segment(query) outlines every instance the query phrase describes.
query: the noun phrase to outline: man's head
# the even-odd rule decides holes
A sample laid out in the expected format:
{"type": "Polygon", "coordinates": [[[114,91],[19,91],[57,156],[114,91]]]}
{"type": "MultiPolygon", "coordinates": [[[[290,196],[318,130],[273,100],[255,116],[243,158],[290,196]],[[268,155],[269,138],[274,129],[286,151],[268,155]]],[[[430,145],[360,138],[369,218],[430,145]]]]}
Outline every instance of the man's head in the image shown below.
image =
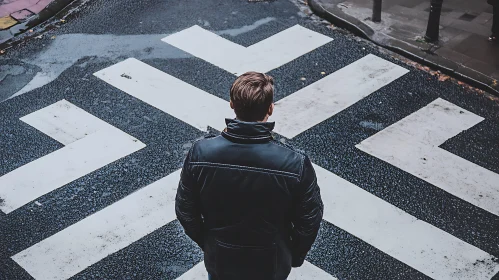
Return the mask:
{"type": "Polygon", "coordinates": [[[272,77],[262,73],[254,72],[247,72],[236,79],[231,88],[230,93],[230,105],[232,109],[234,109],[237,119],[248,122],[254,122],[267,121],[268,117],[272,114],[274,106],[273,102],[274,90],[274,82],[272,77]]]}

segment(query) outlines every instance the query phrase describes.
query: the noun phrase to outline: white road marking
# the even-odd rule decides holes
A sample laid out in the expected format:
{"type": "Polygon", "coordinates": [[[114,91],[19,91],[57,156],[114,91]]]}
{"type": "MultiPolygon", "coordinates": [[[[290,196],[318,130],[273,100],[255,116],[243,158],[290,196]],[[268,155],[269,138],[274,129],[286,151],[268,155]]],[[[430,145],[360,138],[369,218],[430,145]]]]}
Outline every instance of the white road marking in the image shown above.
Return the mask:
{"type": "MultiPolygon", "coordinates": [[[[423,221],[416,218],[336,175],[320,167],[315,165],[325,209],[324,219],[332,223],[391,256],[435,279],[490,279],[499,269],[499,265],[492,261],[492,256],[423,221]]],[[[12,257],[19,264],[36,279],[66,279],[80,272],[111,254],[120,250],[175,219],[174,202],[180,169],[170,175],[134,193],[46,239],[12,257]]],[[[289,279],[335,279],[307,263],[303,269],[294,270],[289,279]]],[[[205,272],[200,264],[179,279],[198,279],[190,277],[203,277],[205,272]]]]}
{"type": "MultiPolygon", "coordinates": [[[[478,260],[492,258],[489,254],[450,235],[431,225],[419,220],[386,202],[331,173],[317,167],[322,171],[322,188],[325,193],[326,213],[325,219],[399,260],[404,262],[425,274],[440,279],[464,279],[468,276],[475,275],[486,278],[493,269],[497,269],[496,265],[491,268],[485,265],[472,265],[478,260]],[[328,211],[338,207],[343,207],[336,211],[328,211]],[[460,272],[462,269],[471,273],[460,272]],[[363,203],[353,203],[359,200],[363,203]],[[356,200],[357,195],[360,199],[356,200]]],[[[280,117],[282,121],[278,121],[276,130],[282,134],[294,135],[294,133],[284,133],[279,128],[279,124],[294,130],[292,125],[297,123],[290,113],[288,118],[280,117]]],[[[403,75],[407,70],[394,67],[390,68],[390,64],[377,63],[386,70],[387,83],[394,78],[390,72],[397,72],[397,75],[403,75]]],[[[362,64],[376,64],[376,57],[366,57],[362,64]]],[[[293,108],[291,100],[284,106],[276,105],[276,113],[283,108],[293,108]]],[[[344,79],[332,84],[337,85],[348,79],[348,75],[341,75],[344,79]]],[[[295,131],[302,131],[302,125],[309,126],[299,122],[295,131]]],[[[369,83],[369,74],[362,77],[369,83]]],[[[201,117],[210,113],[199,111],[201,117]]],[[[302,106],[299,101],[295,101],[297,107],[302,106]]],[[[308,118],[300,115],[299,120],[308,118]]],[[[331,96],[332,103],[337,97],[331,96]]],[[[351,75],[355,75],[351,70],[347,70],[351,75]]],[[[352,87],[356,87],[355,83],[350,82],[352,87]]],[[[310,115],[316,111],[307,111],[310,115]]],[[[213,124],[205,123],[204,125],[214,126],[213,124]]],[[[132,69],[140,69],[137,67],[128,67],[132,69]]],[[[169,106],[176,107],[176,103],[169,106]]],[[[348,100],[346,96],[344,100],[348,100]]]]}
{"type": "Polygon", "coordinates": [[[438,147],[449,139],[481,122],[484,119],[451,103],[439,98],[423,108],[360,143],[357,148],[369,154],[381,159],[462,199],[489,212],[499,216],[499,175],[438,147]]]}
{"type": "Polygon", "coordinates": [[[92,215],[15,255],[11,258],[25,269],[33,278],[42,280],[51,279],[68,279],[104,258],[118,251],[176,219],[174,205],[177,186],[180,178],[180,169],[171,174],[147,186],[92,215]]]}
{"type": "MultiPolygon", "coordinates": [[[[326,208],[325,219],[393,257],[431,277],[438,279],[490,279],[499,269],[499,264],[492,262],[493,256],[425,222],[420,220],[332,173],[316,166],[326,208]]],[[[273,118],[277,123],[276,132],[291,138],[320,122],[330,117],[408,72],[403,68],[371,55],[369,55],[298,92],[276,103],[276,114],[273,118]],[[322,90],[327,87],[338,89],[333,92],[322,90]]],[[[94,74],[114,86],[203,131],[208,125],[221,131],[224,127],[223,118],[233,115],[226,101],[214,96],[134,59],[129,59],[94,74]]],[[[237,69],[238,64],[221,66],[226,61],[216,55],[210,58],[209,53],[195,53],[199,48],[195,47],[190,52],[221,67],[237,69]]],[[[197,277],[196,268],[189,273],[197,277]]],[[[445,124],[438,128],[446,132],[445,124]]],[[[469,128],[476,123],[476,119],[471,121],[469,128]]],[[[233,45],[232,51],[236,53],[237,45],[233,45]]],[[[195,28],[189,31],[199,32],[195,28]]]]}
{"type": "Polygon", "coordinates": [[[115,87],[143,101],[148,104],[157,108],[185,122],[194,127],[204,131],[210,126],[220,131],[225,128],[225,117],[234,117],[234,113],[229,106],[228,102],[219,98],[163,72],[136,59],[131,58],[95,73],[94,75],[115,87]]]}
{"type": "Polygon", "coordinates": [[[411,215],[336,175],[321,167],[314,165],[317,175],[325,210],[324,219],[398,260],[434,279],[465,280],[469,279],[480,280],[489,279],[499,271],[499,264],[493,261],[493,256],[411,215]]]}
{"type": "Polygon", "coordinates": [[[288,138],[292,138],[321,122],[331,117],[354,104],[409,72],[408,70],[376,56],[370,54],[361,59],[296,92],[280,100],[276,104],[275,112],[270,120],[276,122],[276,132],[288,138]]]}
{"type": "MultiPolygon", "coordinates": [[[[274,114],[270,120],[276,122],[275,132],[288,138],[292,138],[319,123],[331,117],[379,89],[406,74],[408,70],[373,55],[369,55],[277,102],[274,114]]],[[[131,58],[95,73],[94,75],[125,92],[203,131],[210,126],[220,131],[225,128],[224,117],[234,117],[234,113],[230,107],[228,102],[161,71],[138,60],[131,58]]]]}
{"type": "Polygon", "coordinates": [[[65,100],[60,101],[21,118],[21,120],[67,146],[18,168],[0,177],[0,196],[4,201],[0,208],[4,213],[9,213],[37,198],[61,187],[87,174],[145,147],[141,142],[120,130],[88,113],[65,100]]]}
{"type": "Polygon", "coordinates": [[[287,29],[247,48],[232,42],[200,27],[196,25],[161,39],[165,42],[238,76],[248,71],[267,72],[279,67],[315,49],[332,41],[332,38],[297,25],[287,29]]]}
{"type": "MultiPolygon", "coordinates": [[[[305,261],[302,267],[298,268],[293,268],[287,280],[301,280],[305,279],[309,280],[336,280],[336,278],[317,267],[306,261],[305,261]]],[[[208,279],[208,275],[203,261],[185,273],[176,280],[204,280],[208,279]]]]}

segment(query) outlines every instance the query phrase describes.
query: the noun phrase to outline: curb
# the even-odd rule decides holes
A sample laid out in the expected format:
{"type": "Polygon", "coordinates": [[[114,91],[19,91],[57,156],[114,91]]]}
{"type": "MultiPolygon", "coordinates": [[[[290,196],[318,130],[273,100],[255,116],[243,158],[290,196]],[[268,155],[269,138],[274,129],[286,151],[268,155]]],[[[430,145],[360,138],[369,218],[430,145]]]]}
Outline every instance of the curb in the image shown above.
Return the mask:
{"type": "Polygon", "coordinates": [[[499,97],[499,86],[496,88],[489,85],[493,84],[494,79],[480,73],[470,68],[458,64],[441,56],[429,54],[420,49],[410,45],[400,40],[391,38],[384,43],[374,40],[373,37],[376,32],[359,20],[346,14],[335,6],[331,8],[331,12],[320,3],[320,0],[308,0],[308,4],[311,10],[318,16],[334,24],[339,27],[346,29],[357,35],[374,43],[379,46],[387,49],[412,60],[435,69],[447,75],[462,81],[472,86],[490,93],[499,97]]]}
{"type": "Polygon", "coordinates": [[[51,18],[56,15],[75,0],[55,0],[37,14],[28,19],[26,22],[20,23],[13,26],[8,29],[0,31],[0,49],[4,49],[10,46],[12,42],[16,37],[33,28],[43,23],[51,18]]]}

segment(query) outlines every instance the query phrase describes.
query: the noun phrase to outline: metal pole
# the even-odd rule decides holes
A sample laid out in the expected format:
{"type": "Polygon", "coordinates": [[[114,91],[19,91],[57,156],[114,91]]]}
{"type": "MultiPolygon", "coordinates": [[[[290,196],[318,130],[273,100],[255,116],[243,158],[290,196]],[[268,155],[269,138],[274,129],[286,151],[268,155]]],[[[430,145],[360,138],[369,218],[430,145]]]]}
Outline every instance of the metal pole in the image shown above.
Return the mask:
{"type": "Polygon", "coordinates": [[[382,0],[373,0],[373,10],[372,21],[375,22],[381,22],[381,18],[382,4],[382,0]]]}
{"type": "Polygon", "coordinates": [[[443,0],[431,0],[431,4],[430,11],[425,39],[429,42],[434,42],[438,41],[439,37],[440,17],[442,8],[443,0]]]}

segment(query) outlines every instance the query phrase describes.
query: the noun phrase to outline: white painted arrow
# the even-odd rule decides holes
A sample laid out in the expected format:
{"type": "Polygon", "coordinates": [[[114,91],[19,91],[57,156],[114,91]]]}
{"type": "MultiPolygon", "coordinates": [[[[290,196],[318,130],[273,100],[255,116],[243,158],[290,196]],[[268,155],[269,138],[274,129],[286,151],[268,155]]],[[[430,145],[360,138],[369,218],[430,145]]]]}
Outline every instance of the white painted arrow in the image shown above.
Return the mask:
{"type": "Polygon", "coordinates": [[[439,98],[423,108],[360,143],[356,148],[383,160],[460,198],[493,214],[499,215],[499,175],[438,147],[449,139],[481,122],[484,119],[451,103],[439,98]]]}
{"type": "MultiPolygon", "coordinates": [[[[110,205],[102,210],[88,217],[23,251],[11,257],[35,279],[51,279],[58,280],[67,279],[73,276],[106,257],[126,247],[176,219],[175,212],[175,197],[180,175],[180,169],[167,176],[110,205]]],[[[301,269],[293,269],[292,273],[288,279],[301,279],[334,280],[335,278],[309,263],[307,261],[301,269]]],[[[190,279],[207,278],[202,262],[178,279],[190,279]]]]}
{"type": "Polygon", "coordinates": [[[204,131],[210,126],[220,131],[224,129],[225,125],[224,121],[226,117],[234,117],[234,113],[229,106],[228,102],[180,80],[138,60],[131,58],[95,73],[94,75],[115,87],[170,115],[183,121],[194,127],[204,131]]]}
{"type": "MultiPolygon", "coordinates": [[[[493,256],[425,222],[420,220],[321,167],[314,164],[325,206],[324,219],[391,256],[435,279],[471,279],[484,280],[489,279],[499,271],[499,264],[492,262],[493,256]]],[[[180,174],[178,170],[69,227],[17,254],[12,258],[36,279],[68,279],[111,254],[117,252],[165,225],[175,219],[174,202],[180,174]]],[[[289,279],[336,279],[307,262],[302,268],[293,270],[289,279]]],[[[178,279],[197,279],[206,275],[200,263],[178,279]]]]}
{"type": "Polygon", "coordinates": [[[499,264],[493,261],[494,257],[486,252],[457,238],[434,226],[413,216],[391,204],[347,181],[320,166],[314,165],[324,204],[324,220],[325,220],[346,231],[381,251],[406,264],[434,279],[445,280],[489,280],[499,271],[499,264]]]}
{"type": "Polygon", "coordinates": [[[236,75],[242,74],[248,71],[268,72],[285,64],[331,41],[331,38],[303,27],[296,25],[266,39],[247,48],[232,42],[200,27],[196,25],[164,38],[163,41],[225,70],[236,75]]]}
{"type": "Polygon", "coordinates": [[[18,168],[0,177],[0,196],[4,201],[0,206],[2,212],[9,213],[35,199],[121,158],[145,147],[141,142],[120,130],[97,118],[65,100],[63,100],[21,118],[21,120],[67,146],[18,168]]]}
{"type": "Polygon", "coordinates": [[[180,170],[171,174],[110,205],[102,210],[57,233],[12,257],[17,263],[30,273],[33,278],[42,280],[47,279],[68,279],[104,258],[126,247],[143,237],[176,219],[175,212],[175,197],[180,175],[180,170]]]}
{"type": "Polygon", "coordinates": [[[370,54],[362,58],[310,85],[276,102],[274,113],[270,120],[276,122],[276,132],[288,138],[292,138],[309,129],[321,122],[326,120],[394,81],[410,71],[374,55],[370,54]]]}
{"type": "MultiPolygon", "coordinates": [[[[373,55],[369,55],[284,98],[276,103],[276,108],[271,120],[276,122],[275,132],[289,138],[293,138],[304,131],[344,110],[389,83],[406,74],[408,70],[373,55]]],[[[224,118],[234,117],[234,113],[230,108],[228,102],[219,98],[135,59],[131,58],[95,73],[94,75],[121,90],[181,120],[201,130],[205,130],[210,126],[220,131],[225,128],[224,118]]]]}
{"type": "MultiPolygon", "coordinates": [[[[324,219],[334,224],[393,257],[409,265],[427,275],[439,279],[466,279],[472,276],[478,279],[487,279],[499,269],[498,265],[473,265],[478,260],[492,258],[489,254],[425,222],[418,219],[319,166],[315,166],[326,209],[324,219]],[[470,272],[459,274],[464,277],[454,277],[461,269],[470,272]]],[[[284,110],[281,116],[277,115],[276,131],[286,136],[294,135],[333,115],[364,97],[370,92],[392,81],[395,77],[405,74],[406,70],[374,56],[368,56],[351,65],[311,85],[308,94],[305,88],[294,100],[292,95],[276,103],[276,115],[279,110],[284,110]],[[317,103],[316,99],[331,106],[318,106],[319,110],[313,110],[317,103]],[[305,115],[297,114],[298,119],[293,118],[293,111],[305,111],[305,115]],[[312,118],[311,124],[302,119],[312,118]],[[314,113],[323,117],[318,119],[314,113]],[[279,124],[284,126],[280,131],[279,124]],[[336,90],[324,90],[328,88],[336,90]]],[[[220,130],[224,128],[223,117],[234,116],[227,102],[194,87],[135,59],[129,59],[94,74],[112,85],[198,128],[203,130],[209,125],[220,130]],[[120,77],[123,73],[131,79],[120,77]]]]}

